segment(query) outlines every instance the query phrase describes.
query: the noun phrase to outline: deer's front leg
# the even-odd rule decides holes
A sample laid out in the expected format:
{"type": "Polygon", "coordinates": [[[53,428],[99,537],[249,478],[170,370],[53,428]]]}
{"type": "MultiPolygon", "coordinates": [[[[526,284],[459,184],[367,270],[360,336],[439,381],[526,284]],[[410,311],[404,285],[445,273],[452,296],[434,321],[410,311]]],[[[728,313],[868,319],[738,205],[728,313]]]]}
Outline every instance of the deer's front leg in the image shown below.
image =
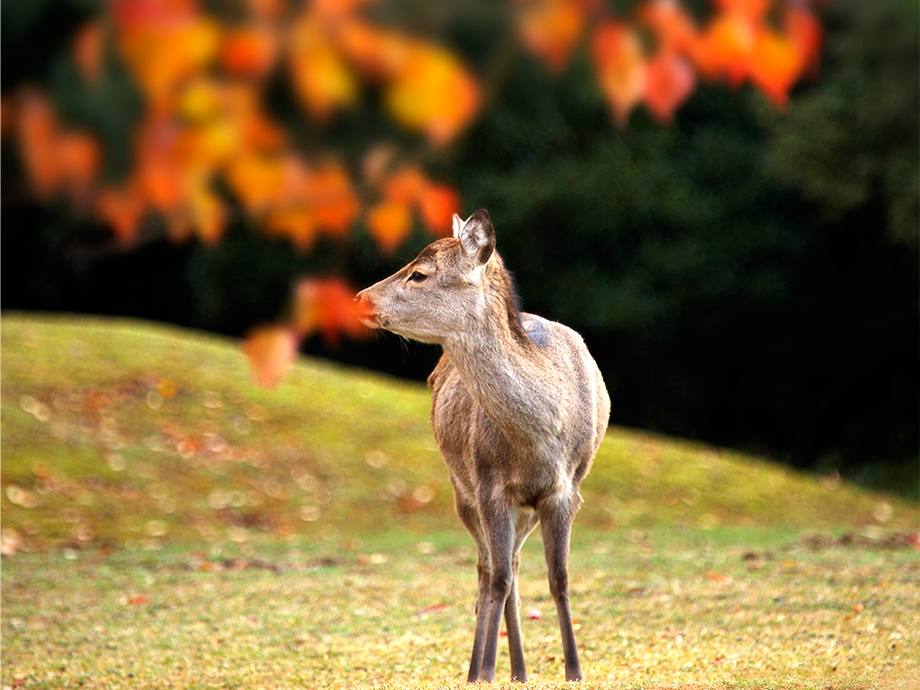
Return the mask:
{"type": "Polygon", "coordinates": [[[491,571],[489,548],[484,535],[478,512],[475,506],[463,503],[457,495],[455,499],[456,512],[476,543],[478,552],[477,569],[478,592],[475,607],[476,619],[473,645],[467,681],[474,682],[479,680],[483,659],[483,651],[487,634],[491,597],[490,593],[491,571]]]}
{"type": "MultiPolygon", "coordinates": [[[[505,605],[512,590],[513,576],[513,559],[515,532],[513,518],[507,507],[498,505],[493,502],[484,502],[480,507],[480,516],[488,545],[491,565],[489,592],[490,596],[487,631],[479,680],[494,682],[498,642],[505,605]]],[[[516,637],[520,643],[520,634],[516,637]]]]}

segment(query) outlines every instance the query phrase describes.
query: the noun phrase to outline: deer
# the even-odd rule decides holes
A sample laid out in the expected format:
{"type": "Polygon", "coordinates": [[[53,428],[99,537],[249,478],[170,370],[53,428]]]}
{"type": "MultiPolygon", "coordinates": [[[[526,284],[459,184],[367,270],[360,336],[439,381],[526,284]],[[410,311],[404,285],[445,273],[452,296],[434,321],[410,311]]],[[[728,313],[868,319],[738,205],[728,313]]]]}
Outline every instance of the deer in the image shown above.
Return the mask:
{"type": "Polygon", "coordinates": [[[453,214],[453,236],[434,241],[401,270],[357,294],[366,327],[385,330],[412,340],[441,345],[442,355],[427,381],[432,393],[431,421],[437,446],[448,468],[457,515],[476,542],[478,583],[475,628],[467,681],[494,681],[498,642],[504,617],[508,642],[512,681],[527,681],[520,622],[517,586],[521,547],[537,525],[541,526],[550,591],[554,600],[562,642],[566,681],[582,680],[569,596],[568,563],[572,522],[583,500],[579,490],[607,429],[611,402],[601,373],[580,335],[564,325],[521,311],[511,276],[496,250],[495,232],[488,212],[482,208],[464,220],[453,214]]]}

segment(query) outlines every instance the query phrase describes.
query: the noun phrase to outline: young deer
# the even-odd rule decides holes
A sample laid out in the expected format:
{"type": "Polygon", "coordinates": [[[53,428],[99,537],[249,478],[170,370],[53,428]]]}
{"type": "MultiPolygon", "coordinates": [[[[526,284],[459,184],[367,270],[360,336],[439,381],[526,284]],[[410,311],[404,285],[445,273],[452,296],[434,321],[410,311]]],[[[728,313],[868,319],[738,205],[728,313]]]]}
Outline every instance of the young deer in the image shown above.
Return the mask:
{"type": "Polygon", "coordinates": [[[563,644],[566,680],[582,679],[569,603],[567,566],[571,525],[582,499],[578,491],[607,428],[610,400],[600,372],[580,336],[563,325],[519,311],[511,280],[495,248],[495,234],[487,211],[478,210],[465,221],[454,215],[454,237],[435,241],[399,272],[359,293],[367,310],[366,325],[419,341],[440,344],[444,353],[428,381],[433,397],[431,417],[436,440],[449,470],[458,514],[478,546],[478,592],[474,641],[468,681],[493,681],[502,614],[506,621],[512,680],[526,681],[518,608],[517,583],[520,550],[527,536],[541,523],[550,588],[556,606],[563,644]]]}

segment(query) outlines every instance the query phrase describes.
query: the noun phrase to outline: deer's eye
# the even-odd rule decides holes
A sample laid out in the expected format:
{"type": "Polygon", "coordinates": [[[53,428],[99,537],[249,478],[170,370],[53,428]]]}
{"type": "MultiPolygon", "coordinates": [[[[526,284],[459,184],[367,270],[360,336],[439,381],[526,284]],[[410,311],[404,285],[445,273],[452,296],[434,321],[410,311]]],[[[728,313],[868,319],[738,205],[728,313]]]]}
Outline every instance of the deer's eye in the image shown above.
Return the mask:
{"type": "Polygon", "coordinates": [[[414,271],[409,278],[410,281],[418,283],[422,282],[426,280],[428,276],[425,274],[418,271],[414,271]]]}

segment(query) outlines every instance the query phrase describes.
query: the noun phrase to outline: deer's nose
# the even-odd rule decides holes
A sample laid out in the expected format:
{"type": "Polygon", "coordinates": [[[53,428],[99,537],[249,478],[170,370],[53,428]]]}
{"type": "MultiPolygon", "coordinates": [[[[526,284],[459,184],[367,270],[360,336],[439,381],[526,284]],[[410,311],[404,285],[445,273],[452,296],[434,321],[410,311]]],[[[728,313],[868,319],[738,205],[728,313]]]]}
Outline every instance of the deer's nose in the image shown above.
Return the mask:
{"type": "Polygon", "coordinates": [[[354,301],[358,304],[359,317],[361,322],[368,328],[378,328],[379,326],[376,308],[373,302],[367,293],[367,290],[362,290],[354,297],[354,301]]]}

